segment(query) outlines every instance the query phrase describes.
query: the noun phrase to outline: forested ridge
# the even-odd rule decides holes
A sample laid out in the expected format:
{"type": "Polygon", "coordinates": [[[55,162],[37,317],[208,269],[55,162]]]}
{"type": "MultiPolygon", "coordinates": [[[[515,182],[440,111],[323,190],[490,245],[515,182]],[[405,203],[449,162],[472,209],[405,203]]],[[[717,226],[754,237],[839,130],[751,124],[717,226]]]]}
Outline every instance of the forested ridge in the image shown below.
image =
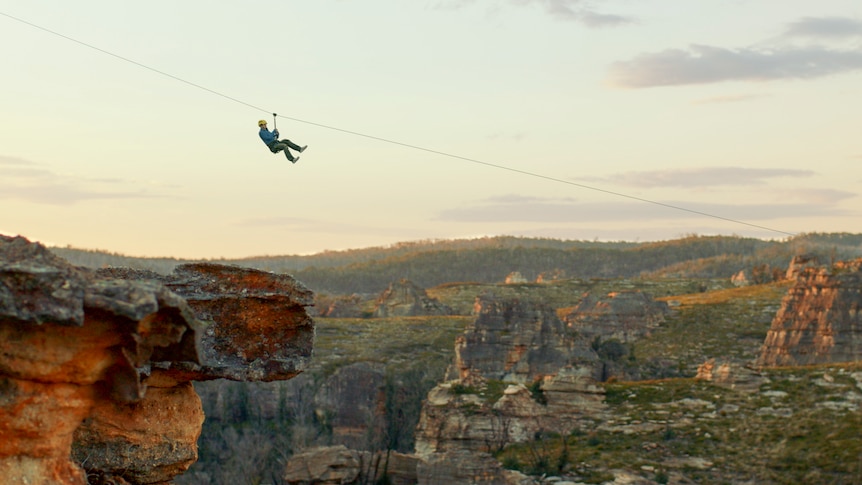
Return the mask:
{"type": "MultiPolygon", "coordinates": [[[[620,242],[570,241],[537,238],[495,237],[461,240],[438,240],[401,243],[392,246],[339,251],[329,251],[313,255],[262,256],[237,259],[204,260],[291,274],[314,291],[338,294],[381,292],[391,282],[405,278],[423,287],[430,287],[450,282],[500,283],[509,273],[517,271],[530,282],[544,272],[558,272],[567,278],[674,277],[706,278],[729,277],[743,270],[750,271],[756,268],[765,271],[785,269],[793,256],[804,253],[814,254],[825,262],[862,256],[862,234],[836,233],[829,234],[813,233],[777,241],[771,241],[733,236],[705,236],[691,235],[670,241],[637,243],[620,242]]],[[[74,264],[93,267],[124,266],[168,273],[178,264],[192,261],[169,258],[137,258],[111,253],[66,247],[51,249],[74,264]]]]}

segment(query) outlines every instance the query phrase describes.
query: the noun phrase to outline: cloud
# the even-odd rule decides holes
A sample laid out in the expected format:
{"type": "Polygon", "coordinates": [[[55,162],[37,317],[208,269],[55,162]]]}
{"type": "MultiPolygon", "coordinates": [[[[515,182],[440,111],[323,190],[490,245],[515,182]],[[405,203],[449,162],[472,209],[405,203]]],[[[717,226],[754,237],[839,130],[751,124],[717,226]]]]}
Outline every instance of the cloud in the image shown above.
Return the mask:
{"type": "Polygon", "coordinates": [[[140,189],[128,190],[117,190],[116,186],[132,183],[114,179],[89,179],[56,174],[38,164],[18,158],[0,155],[0,199],[10,199],[42,204],[57,205],[70,205],[85,201],[151,198],[160,197],[140,189]],[[105,189],[105,184],[111,188],[105,189]]]}
{"type": "Polygon", "coordinates": [[[834,17],[805,17],[795,22],[791,23],[784,34],[785,37],[801,37],[827,39],[837,39],[858,37],[862,37],[862,21],[850,18],[834,17]]]}
{"type": "MultiPolygon", "coordinates": [[[[612,27],[632,23],[633,19],[629,17],[620,15],[601,13],[597,11],[585,0],[509,0],[510,4],[521,7],[528,7],[536,5],[544,9],[547,14],[560,20],[576,22],[591,28],[612,27]]],[[[477,0],[442,0],[434,3],[431,8],[439,10],[455,10],[476,4],[477,0]]],[[[501,7],[494,2],[489,2],[495,10],[501,7]]]]}
{"type": "Polygon", "coordinates": [[[787,218],[823,216],[851,215],[847,212],[828,205],[817,205],[809,203],[751,204],[706,203],[685,201],[647,202],[582,202],[570,199],[554,199],[508,196],[482,200],[472,205],[440,211],[439,220],[468,223],[498,223],[502,222],[525,223],[619,223],[675,220],[696,217],[706,217],[734,221],[760,221],[787,218]]]}
{"type": "Polygon", "coordinates": [[[769,81],[787,79],[810,79],[862,69],[862,51],[858,42],[862,37],[862,21],[853,18],[837,17],[805,17],[789,24],[779,36],[750,46],[733,48],[693,43],[686,48],[672,48],[656,52],[643,53],[631,59],[614,63],[608,69],[607,81],[611,85],[626,88],[637,88],[714,83],[730,81],[769,81]]]}
{"type": "Polygon", "coordinates": [[[616,26],[632,22],[630,18],[618,15],[599,13],[593,10],[582,0],[519,0],[515,3],[526,5],[533,4],[537,4],[543,7],[549,15],[562,20],[573,21],[578,22],[586,26],[595,28],[599,27],[616,26]]]}
{"type": "Polygon", "coordinates": [[[656,53],[642,54],[629,61],[616,62],[609,70],[609,82],[613,85],[626,88],[641,88],[663,86],[714,83],[728,81],[765,81],[781,79],[810,79],[834,74],[862,69],[862,50],[833,50],[822,47],[787,47],[769,50],[747,48],[731,49],[702,45],[692,45],[689,50],[671,49],[656,53]]]}
{"type": "Polygon", "coordinates": [[[740,186],[761,185],[765,184],[767,179],[782,177],[808,177],[814,175],[814,171],[791,169],[762,169],[739,167],[703,167],[692,169],[644,171],[633,171],[616,174],[603,178],[593,178],[589,180],[610,182],[627,186],[644,188],[663,187],[673,187],[696,188],[723,186],[740,186]]]}
{"type": "Polygon", "coordinates": [[[832,189],[815,189],[802,187],[789,190],[783,192],[786,199],[796,199],[804,203],[813,204],[831,205],[841,201],[859,196],[859,194],[851,192],[832,189]]]}

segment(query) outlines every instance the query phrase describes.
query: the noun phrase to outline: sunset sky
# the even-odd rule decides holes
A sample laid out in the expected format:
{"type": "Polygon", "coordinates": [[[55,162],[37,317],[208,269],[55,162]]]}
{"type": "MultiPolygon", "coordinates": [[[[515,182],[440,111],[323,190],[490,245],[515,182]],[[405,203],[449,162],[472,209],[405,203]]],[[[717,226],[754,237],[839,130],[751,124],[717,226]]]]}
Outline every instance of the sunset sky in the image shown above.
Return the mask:
{"type": "Polygon", "coordinates": [[[862,3],[857,0],[440,0],[321,0],[265,2],[0,0],[0,47],[3,68],[0,101],[0,232],[45,243],[137,255],[206,258],[312,253],[420,240],[507,235],[569,239],[648,241],[718,234],[780,239],[802,232],[862,232],[862,121],[862,3]],[[275,113],[281,135],[309,148],[295,165],[269,152],[258,137],[257,121],[275,113]]]}

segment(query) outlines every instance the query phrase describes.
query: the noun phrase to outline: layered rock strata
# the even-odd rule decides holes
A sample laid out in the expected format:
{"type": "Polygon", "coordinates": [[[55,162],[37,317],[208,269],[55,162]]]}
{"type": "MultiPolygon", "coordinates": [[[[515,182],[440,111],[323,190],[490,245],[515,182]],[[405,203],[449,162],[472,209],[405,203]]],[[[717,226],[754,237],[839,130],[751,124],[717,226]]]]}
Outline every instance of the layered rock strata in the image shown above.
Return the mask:
{"type": "Polygon", "coordinates": [[[568,365],[597,366],[598,358],[587,341],[568,330],[552,308],[540,304],[513,299],[498,299],[488,294],[477,298],[474,305],[475,320],[455,342],[455,359],[447,374],[447,380],[466,379],[472,374],[478,374],[485,378],[512,382],[529,383],[546,376],[556,374],[558,370],[568,365]]]}
{"type": "Polygon", "coordinates": [[[441,453],[460,452],[495,452],[512,443],[532,440],[539,433],[551,431],[563,433],[582,427],[604,411],[604,391],[596,380],[602,366],[589,342],[572,331],[558,318],[554,310],[539,303],[510,299],[498,299],[488,295],[477,298],[475,305],[476,319],[456,341],[456,355],[445,382],[432,389],[424,402],[416,432],[415,449],[417,455],[426,459],[432,459],[441,453]],[[492,388],[507,385],[500,396],[494,396],[492,388]]]}
{"type": "Polygon", "coordinates": [[[312,448],[292,456],[286,464],[283,479],[286,484],[297,485],[315,484],[322,485],[335,485],[367,483],[385,483],[396,485],[415,485],[418,481],[417,473],[418,457],[394,452],[372,452],[352,450],[342,445],[312,448]]]}
{"type": "Polygon", "coordinates": [[[862,313],[862,258],[853,261],[837,263],[830,268],[809,267],[800,272],[793,287],[788,290],[768,332],[756,364],[760,366],[785,366],[857,361],[862,357],[862,313]]]}
{"type": "Polygon", "coordinates": [[[647,335],[661,324],[669,310],[667,303],[655,300],[648,294],[637,291],[612,292],[602,296],[587,295],[573,311],[562,318],[570,328],[591,341],[597,337],[603,340],[615,339],[625,343],[630,342],[647,335]]]}
{"type": "Polygon", "coordinates": [[[304,307],[312,304],[311,293],[288,276],[217,265],[186,265],[168,277],[132,270],[91,271],[73,267],[42,247],[23,238],[0,237],[0,436],[0,474],[7,483],[50,484],[120,483],[143,484],[166,483],[197,460],[196,442],[204,418],[200,402],[189,381],[222,378],[245,380],[287,379],[301,372],[311,355],[314,329],[304,307]]]}
{"type": "Polygon", "coordinates": [[[487,384],[474,379],[468,386],[460,380],[440,384],[430,391],[423,406],[416,434],[415,453],[424,459],[440,453],[464,451],[493,453],[502,450],[507,444],[530,441],[538,434],[549,432],[565,434],[588,426],[601,417],[606,409],[603,388],[592,378],[590,368],[568,366],[558,370],[556,375],[546,377],[539,388],[532,391],[522,384],[509,384],[500,397],[493,400],[487,400],[487,384]]]}

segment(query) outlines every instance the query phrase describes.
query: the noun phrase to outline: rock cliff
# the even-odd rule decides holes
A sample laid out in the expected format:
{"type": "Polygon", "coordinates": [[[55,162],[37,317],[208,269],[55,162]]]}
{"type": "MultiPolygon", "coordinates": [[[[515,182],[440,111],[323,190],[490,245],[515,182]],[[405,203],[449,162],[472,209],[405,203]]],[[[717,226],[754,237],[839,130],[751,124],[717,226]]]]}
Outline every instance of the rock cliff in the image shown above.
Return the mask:
{"type": "Polygon", "coordinates": [[[132,270],[91,271],[74,267],[24,238],[0,236],[0,436],[0,472],[6,483],[51,484],[117,483],[146,484],[168,482],[197,459],[196,441],[204,418],[200,402],[189,381],[221,378],[251,380],[287,379],[301,372],[311,355],[314,328],[304,308],[312,303],[311,293],[289,277],[218,265],[186,265],[168,277],[132,270]]]}
{"type": "Polygon", "coordinates": [[[381,364],[362,362],[357,362],[340,368],[324,382],[314,398],[316,414],[325,427],[331,429],[332,442],[356,449],[378,449],[385,443],[374,443],[383,437],[386,424],[385,407],[385,366],[381,364]]]}
{"type": "Polygon", "coordinates": [[[655,300],[648,294],[637,291],[619,291],[600,296],[589,295],[572,311],[562,318],[570,328],[592,342],[597,337],[603,340],[615,339],[623,343],[630,342],[647,335],[661,324],[669,310],[667,303],[655,300]]]}
{"type": "Polygon", "coordinates": [[[556,374],[559,369],[569,365],[597,366],[598,358],[586,340],[569,331],[553,309],[542,304],[513,299],[499,299],[489,295],[478,296],[474,305],[475,320],[455,342],[455,360],[447,375],[447,380],[466,379],[472,374],[478,374],[484,378],[523,383],[529,383],[546,376],[556,374]]]}
{"type": "Polygon", "coordinates": [[[760,366],[781,366],[844,362],[852,362],[862,358],[862,277],[862,258],[851,261],[837,263],[830,268],[810,267],[801,270],[794,286],[789,289],[767,335],[756,364],[760,366]]]}
{"type": "Polygon", "coordinates": [[[392,284],[377,298],[374,317],[381,318],[396,316],[442,315],[454,314],[451,309],[437,300],[429,297],[424,289],[405,279],[392,284]]]}
{"type": "Polygon", "coordinates": [[[445,382],[432,389],[424,403],[416,433],[415,454],[432,461],[437,454],[455,452],[497,452],[510,443],[527,441],[546,431],[566,432],[583,426],[585,418],[590,418],[604,411],[603,391],[596,381],[601,372],[602,364],[587,340],[568,329],[552,309],[540,303],[482,295],[476,299],[475,308],[476,319],[456,341],[456,355],[445,382]],[[502,384],[505,388],[499,393],[493,390],[502,384]]]}

